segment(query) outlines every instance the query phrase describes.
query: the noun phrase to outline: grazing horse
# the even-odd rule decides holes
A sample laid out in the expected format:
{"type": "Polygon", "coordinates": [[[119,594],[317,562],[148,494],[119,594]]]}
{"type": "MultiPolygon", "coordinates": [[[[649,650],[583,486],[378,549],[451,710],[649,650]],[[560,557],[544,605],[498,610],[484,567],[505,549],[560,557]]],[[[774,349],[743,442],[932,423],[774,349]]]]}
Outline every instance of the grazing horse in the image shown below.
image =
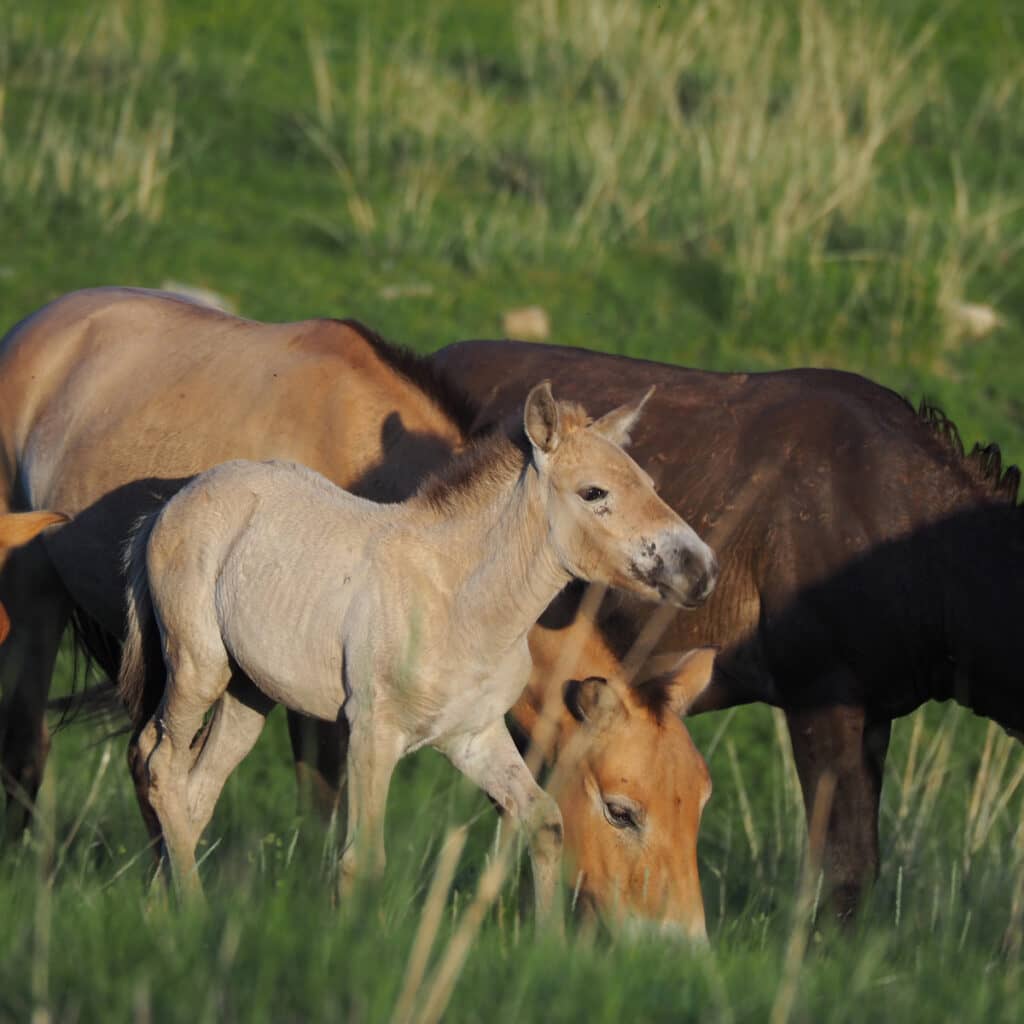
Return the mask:
{"type": "Polygon", "coordinates": [[[348,831],[339,874],[344,884],[359,871],[378,874],[384,869],[384,810],[392,772],[399,758],[428,745],[438,750],[527,831],[539,914],[550,913],[560,872],[563,821],[556,802],[536,783],[511,738],[504,717],[526,687],[532,666],[527,633],[572,577],[618,587],[643,598],[692,608],[706,600],[717,574],[715,556],[656,494],[650,479],[622,449],[646,397],[590,423],[580,407],[556,402],[546,381],[526,397],[521,436],[494,433],[403,503],[381,504],[358,498],[296,464],[231,462],[201,474],[140,529],[130,547],[127,634],[118,687],[139,728],[138,749],[149,776],[149,792],[179,891],[199,891],[194,851],[229,774],[255,743],[274,703],[333,723],[343,714],[347,722],[348,831]],[[167,677],[147,666],[145,636],[158,626],[167,677]],[[218,709],[204,737],[192,745],[213,705],[218,709]]]}
{"type": "MultiPolygon", "coordinates": [[[[565,396],[598,410],[641,388],[658,385],[648,414],[636,432],[631,453],[658,482],[663,496],[722,555],[721,577],[713,598],[698,612],[677,616],[662,642],[675,650],[713,643],[720,647],[713,683],[691,703],[690,714],[759,700],[784,709],[808,812],[824,776],[835,780],[823,858],[838,913],[846,917],[877,870],[879,799],[891,720],[932,699],[954,699],[1019,736],[1024,727],[1023,647],[1020,621],[1024,611],[1024,512],[1016,503],[1019,473],[1002,469],[997,447],[978,447],[966,457],[954,426],[934,408],[916,412],[901,396],[853,374],[809,369],[751,375],[710,373],[575,349],[502,341],[456,343],[435,354],[436,366],[482,405],[473,429],[484,429],[520,404],[529,382],[545,376],[565,396]]],[[[590,635],[574,673],[607,675],[608,651],[622,657],[646,618],[640,608],[619,599],[582,623],[570,610],[540,626],[534,650],[552,649],[567,624],[590,635]]],[[[546,660],[535,653],[536,671],[543,672],[546,660]]]]}
{"type": "MultiPolygon", "coordinates": [[[[133,524],[156,509],[195,474],[230,459],[285,459],[303,463],[350,491],[379,501],[405,499],[460,446],[477,411],[425,361],[386,343],[358,324],[323,319],[270,325],[240,319],[175,296],[135,289],[94,289],[64,296],[14,326],[0,346],[0,509],[58,507],[76,515],[71,523],[45,542],[14,552],[0,573],[0,596],[24,621],[0,652],[0,680],[5,698],[0,723],[0,770],[8,793],[35,794],[47,752],[44,710],[59,639],[71,614],[103,667],[116,677],[125,615],[121,554],[133,524]]],[[[681,724],[660,713],[665,705],[640,701],[610,667],[607,686],[621,698],[612,713],[602,714],[600,732],[614,741],[594,745],[585,765],[591,800],[562,800],[567,856],[575,863],[577,838],[586,835],[590,870],[579,891],[600,908],[642,913],[646,901],[632,901],[620,878],[647,878],[647,893],[663,893],[666,924],[693,931],[704,927],[700,885],[677,865],[695,863],[699,808],[706,792],[706,766],[681,724]],[[601,795],[623,789],[644,812],[641,828],[622,824],[601,795]]],[[[527,699],[558,698],[557,755],[578,731],[591,734],[597,723],[579,719],[564,701],[566,675],[554,677],[550,660],[509,717],[529,736],[538,721],[527,699]]],[[[317,758],[328,780],[337,781],[344,758],[337,737],[312,748],[310,732],[289,714],[289,726],[303,779],[317,782],[305,763],[317,758]]],[[[20,831],[27,819],[23,803],[11,797],[7,805],[8,831],[20,831]]],[[[137,773],[144,808],[145,772],[137,773]]]]}
{"type": "MultiPolygon", "coordinates": [[[[50,526],[67,521],[67,517],[59,513],[43,512],[32,512],[28,513],[11,513],[0,515],[0,557],[10,549],[23,546],[33,539],[43,530],[50,526]]],[[[2,603],[0,603],[0,645],[6,639],[10,628],[9,617],[2,603]]]]}
{"type": "Polygon", "coordinates": [[[711,794],[711,778],[681,719],[712,678],[715,650],[704,648],[649,659],[639,680],[633,677],[580,619],[572,627],[550,628],[561,606],[575,603],[575,585],[556,600],[529,635],[533,668],[529,685],[517,704],[511,721],[529,737],[544,738],[541,716],[553,716],[554,730],[544,747],[555,768],[552,777],[565,820],[566,846],[571,856],[569,875],[579,908],[614,921],[629,917],[660,923],[663,932],[698,937],[705,933],[696,844],[678,845],[678,834],[697,835],[702,810],[711,794]],[[568,651],[586,650],[572,669],[585,669],[585,679],[571,679],[555,709],[548,707],[551,677],[568,651]],[[662,785],[649,785],[650,766],[657,765],[662,785]],[[573,765],[567,776],[559,768],[563,757],[573,765]],[[607,830],[618,831],[618,843],[606,840],[607,830]],[[662,872],[650,872],[651,862],[665,866],[662,872]],[[618,899],[610,905],[605,893],[617,893],[618,899]]]}

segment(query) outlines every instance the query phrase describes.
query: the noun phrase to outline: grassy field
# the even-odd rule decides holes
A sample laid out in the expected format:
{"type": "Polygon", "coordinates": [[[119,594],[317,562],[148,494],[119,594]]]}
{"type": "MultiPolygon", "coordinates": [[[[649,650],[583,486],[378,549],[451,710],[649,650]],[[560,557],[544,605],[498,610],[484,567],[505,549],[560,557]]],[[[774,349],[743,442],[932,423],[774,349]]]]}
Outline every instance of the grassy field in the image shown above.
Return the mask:
{"type": "MultiPolygon", "coordinates": [[[[229,3],[51,0],[45,5],[3,2],[0,46],[0,320],[5,326],[68,289],[111,282],[159,287],[170,280],[213,289],[250,317],[355,316],[424,352],[458,338],[500,335],[505,310],[533,303],[549,311],[553,340],[714,369],[823,365],[858,370],[913,397],[936,398],[970,440],[998,440],[1011,460],[1024,461],[1024,8],[1010,0],[820,2],[580,0],[450,3],[248,0],[229,3]]],[[[934,706],[896,724],[883,805],[883,875],[852,936],[807,927],[815,890],[798,905],[805,823],[782,723],[765,707],[703,717],[691,725],[716,781],[701,837],[701,869],[713,948],[707,953],[571,930],[565,946],[533,931],[526,877],[516,876],[473,939],[445,1019],[745,1020],[1020,1019],[1024,1016],[1024,753],[997,730],[954,708],[934,706]]],[[[433,754],[403,764],[390,805],[388,878],[336,910],[325,896],[333,839],[297,813],[282,720],[276,715],[257,751],[231,781],[205,846],[209,913],[181,914],[146,899],[144,837],[122,764],[122,741],[71,728],[58,735],[38,832],[0,859],[0,1020],[387,1020],[394,1014],[448,829],[470,824],[414,1006],[422,1013],[445,991],[438,972],[495,849],[495,815],[433,754]]]]}

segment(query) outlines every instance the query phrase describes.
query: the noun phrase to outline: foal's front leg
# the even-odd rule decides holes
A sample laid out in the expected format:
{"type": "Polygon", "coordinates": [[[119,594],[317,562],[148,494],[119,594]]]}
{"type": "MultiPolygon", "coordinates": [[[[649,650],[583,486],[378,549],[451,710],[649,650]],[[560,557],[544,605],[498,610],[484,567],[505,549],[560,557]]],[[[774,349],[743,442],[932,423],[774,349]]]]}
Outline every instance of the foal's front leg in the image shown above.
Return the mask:
{"type": "Polygon", "coordinates": [[[403,737],[398,730],[380,723],[369,713],[350,722],[347,762],[347,779],[348,809],[346,843],[339,865],[338,892],[343,897],[350,889],[358,876],[381,877],[386,865],[384,829],[387,794],[394,769],[403,752],[403,737]]]}
{"type": "Polygon", "coordinates": [[[538,917],[546,921],[554,912],[556,925],[562,921],[558,903],[563,837],[562,817],[556,801],[539,786],[517,750],[503,717],[479,732],[452,737],[439,747],[457,769],[486,792],[516,823],[527,830],[538,917]]]}

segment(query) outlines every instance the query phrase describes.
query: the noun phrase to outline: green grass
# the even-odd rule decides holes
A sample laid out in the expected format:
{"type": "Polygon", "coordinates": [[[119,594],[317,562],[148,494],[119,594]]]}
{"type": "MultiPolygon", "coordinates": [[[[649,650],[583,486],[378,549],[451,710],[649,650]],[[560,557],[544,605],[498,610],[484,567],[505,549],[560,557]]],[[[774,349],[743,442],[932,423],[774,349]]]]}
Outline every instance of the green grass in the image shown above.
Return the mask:
{"type": "MultiPolygon", "coordinates": [[[[708,0],[672,5],[625,0],[529,0],[525,3],[227,3],[55,0],[44,7],[6,3],[0,19],[0,320],[8,324],[70,288],[114,282],[158,287],[168,279],[213,288],[253,317],[356,316],[422,351],[459,338],[500,335],[503,311],[534,303],[550,312],[554,340],[710,368],[756,370],[818,364],[861,371],[914,397],[936,397],[970,440],[997,439],[1010,459],[1024,461],[1024,215],[1019,168],[1024,151],[1024,8],[1009,2],[796,3],[708,0]],[[964,303],[991,308],[999,325],[977,337],[962,316],[964,303]]],[[[268,735],[230,784],[207,841],[208,916],[146,906],[143,837],[116,740],[93,802],[86,801],[103,752],[90,733],[68,729],[54,743],[55,849],[45,830],[0,860],[0,1019],[25,1020],[41,1005],[56,1019],[387,1019],[395,1003],[446,827],[473,820],[435,946],[442,951],[492,851],[494,815],[437,757],[418,756],[402,767],[390,806],[388,879],[338,910],[330,906],[323,834],[297,814],[282,721],[268,735]]],[[[883,809],[883,876],[853,936],[814,932],[794,990],[791,1019],[1018,1019],[1024,1009],[1020,953],[1003,951],[1007,931],[1020,936],[1024,837],[1020,750],[963,712],[936,706],[896,725],[883,809]]],[[[756,707],[691,723],[716,783],[701,835],[701,867],[713,953],[572,932],[565,948],[533,932],[526,879],[517,878],[485,920],[452,997],[451,1019],[764,1019],[782,997],[787,948],[805,932],[795,909],[805,829],[787,746],[771,711],[756,707]]]]}

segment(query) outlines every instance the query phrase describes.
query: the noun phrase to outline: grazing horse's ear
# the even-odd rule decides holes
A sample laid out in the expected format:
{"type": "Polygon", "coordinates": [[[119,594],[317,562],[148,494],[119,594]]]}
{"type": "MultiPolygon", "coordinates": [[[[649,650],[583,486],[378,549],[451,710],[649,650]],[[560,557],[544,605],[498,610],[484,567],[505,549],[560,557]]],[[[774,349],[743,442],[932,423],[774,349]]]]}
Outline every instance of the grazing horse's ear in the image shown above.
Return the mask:
{"type": "Polygon", "coordinates": [[[560,441],[559,414],[558,406],[553,397],[549,380],[545,380],[533,387],[528,396],[524,408],[524,426],[527,437],[535,448],[546,455],[554,451],[560,441]]]}
{"type": "Polygon", "coordinates": [[[28,542],[44,529],[49,526],[68,521],[68,517],[60,513],[48,512],[28,512],[24,513],[10,513],[0,515],[0,548],[16,547],[28,542]]]}
{"type": "Polygon", "coordinates": [[[645,405],[655,390],[653,384],[648,390],[638,401],[620,406],[606,414],[591,425],[590,429],[621,447],[625,447],[629,445],[631,439],[630,435],[645,405]]]}
{"type": "Polygon", "coordinates": [[[624,705],[618,696],[603,677],[589,677],[584,680],[570,680],[565,684],[564,697],[566,706],[575,719],[593,728],[603,728],[622,712],[624,705]]]}
{"type": "Polygon", "coordinates": [[[685,715],[690,707],[712,682],[717,649],[713,647],[704,647],[690,650],[683,653],[674,653],[654,656],[645,663],[642,672],[640,686],[661,686],[665,695],[665,704],[681,717],[685,715]]]}

